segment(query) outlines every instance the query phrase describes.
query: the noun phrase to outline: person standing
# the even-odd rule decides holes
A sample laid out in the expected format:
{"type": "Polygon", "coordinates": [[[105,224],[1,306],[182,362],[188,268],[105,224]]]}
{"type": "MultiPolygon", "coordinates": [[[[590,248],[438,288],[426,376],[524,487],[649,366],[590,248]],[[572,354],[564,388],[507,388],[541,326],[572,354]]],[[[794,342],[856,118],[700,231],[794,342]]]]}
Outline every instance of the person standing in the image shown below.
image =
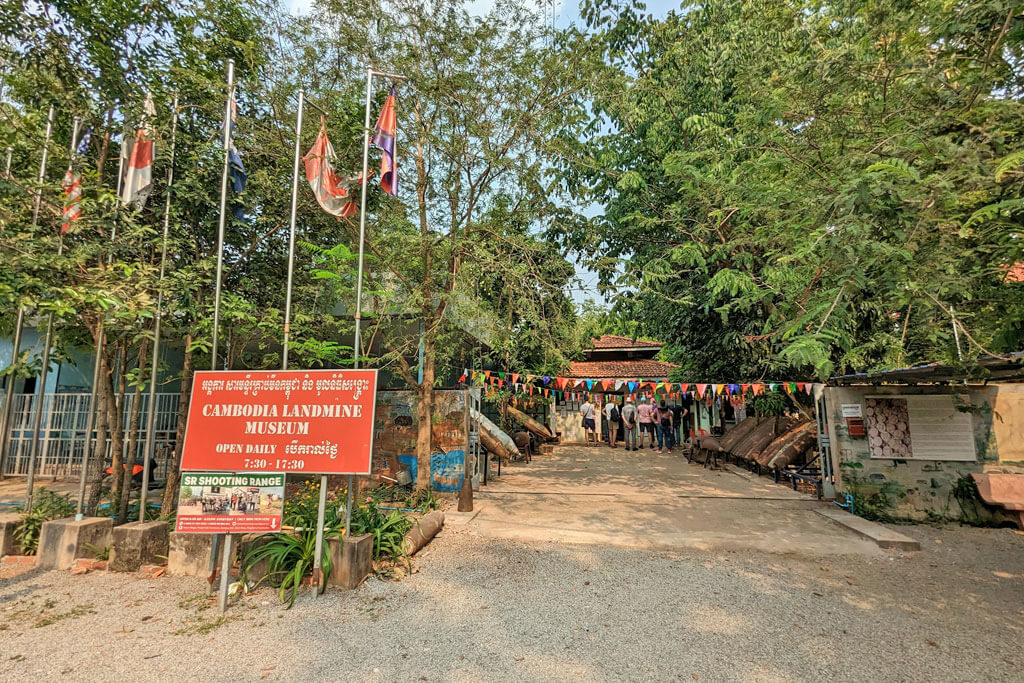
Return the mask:
{"type": "Polygon", "coordinates": [[[677,399],[673,401],[671,408],[673,416],[674,444],[680,446],[683,442],[682,427],[683,423],[683,419],[686,413],[685,407],[681,406],[679,400],[677,399]]]}
{"type": "Polygon", "coordinates": [[[630,451],[637,451],[637,419],[638,418],[637,409],[633,402],[632,397],[627,397],[621,411],[621,417],[624,433],[625,450],[630,451]]]}
{"type": "Polygon", "coordinates": [[[611,448],[617,448],[616,444],[621,414],[617,404],[613,400],[606,403],[603,410],[604,416],[607,422],[609,439],[609,444],[611,448]]]}
{"type": "Polygon", "coordinates": [[[640,432],[640,448],[644,448],[644,435],[649,433],[650,439],[650,448],[654,450],[655,436],[653,413],[655,408],[648,403],[646,398],[641,398],[638,410],[638,420],[640,432]]]}
{"type": "Polygon", "coordinates": [[[683,393],[682,406],[684,410],[682,423],[683,437],[684,441],[689,442],[691,438],[691,432],[693,425],[694,411],[694,404],[692,396],[688,393],[683,393]]]}
{"type": "Polygon", "coordinates": [[[655,413],[655,421],[657,429],[658,446],[657,453],[663,453],[663,446],[667,452],[671,453],[673,442],[673,414],[671,409],[667,406],[666,401],[662,399],[655,413]]]}
{"type": "Polygon", "coordinates": [[[580,413],[582,417],[582,426],[585,431],[585,438],[587,446],[591,446],[591,438],[593,435],[593,442],[596,446],[597,441],[595,415],[596,413],[594,404],[588,399],[582,405],[580,409],[580,413]]]}

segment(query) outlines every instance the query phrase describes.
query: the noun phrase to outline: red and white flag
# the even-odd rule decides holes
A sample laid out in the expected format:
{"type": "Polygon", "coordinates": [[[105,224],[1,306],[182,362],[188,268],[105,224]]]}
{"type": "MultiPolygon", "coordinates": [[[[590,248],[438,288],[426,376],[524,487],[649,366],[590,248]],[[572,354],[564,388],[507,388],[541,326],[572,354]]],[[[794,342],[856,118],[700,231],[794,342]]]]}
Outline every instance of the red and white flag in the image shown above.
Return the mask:
{"type": "Polygon", "coordinates": [[[322,117],[320,131],[313,145],[303,159],[306,171],[306,176],[319,204],[326,212],[339,217],[349,217],[355,215],[358,210],[354,197],[350,197],[350,191],[362,181],[362,175],[340,179],[334,169],[333,164],[336,160],[336,155],[327,135],[325,121],[322,117]]]}
{"type": "Polygon", "coordinates": [[[81,187],[81,178],[79,174],[73,173],[70,167],[66,173],[63,185],[65,193],[64,210],[63,210],[61,234],[66,234],[71,228],[74,221],[78,220],[81,214],[80,200],[82,192],[81,187]]]}
{"type": "Polygon", "coordinates": [[[121,201],[126,204],[135,203],[141,210],[152,189],[152,168],[154,152],[153,143],[153,129],[151,123],[156,113],[151,94],[147,92],[142,120],[134,140],[122,146],[122,152],[127,160],[121,194],[121,201]]]}
{"type": "Polygon", "coordinates": [[[62,187],[63,187],[65,194],[61,234],[66,234],[72,227],[74,222],[81,217],[81,207],[80,202],[82,194],[81,174],[73,171],[75,158],[86,153],[90,144],[92,129],[88,128],[80,140],[70,161],[62,187]]]}

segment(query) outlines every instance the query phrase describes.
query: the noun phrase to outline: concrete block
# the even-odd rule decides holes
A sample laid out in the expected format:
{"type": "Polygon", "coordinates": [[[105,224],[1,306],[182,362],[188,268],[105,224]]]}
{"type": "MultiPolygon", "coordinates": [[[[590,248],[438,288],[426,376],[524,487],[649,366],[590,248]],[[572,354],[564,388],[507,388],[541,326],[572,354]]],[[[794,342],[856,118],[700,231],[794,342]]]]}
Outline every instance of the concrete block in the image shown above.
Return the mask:
{"type": "Polygon", "coordinates": [[[151,522],[134,522],[113,528],[109,570],[123,572],[137,572],[143,565],[162,564],[168,556],[169,544],[168,536],[169,530],[166,522],[155,521],[151,522]]]}
{"type": "MultiPolygon", "coordinates": [[[[213,538],[213,534],[171,532],[169,536],[168,563],[168,575],[193,576],[205,579],[209,578],[209,561],[213,538]]],[[[218,561],[217,568],[221,567],[218,561]]]]}
{"type": "MultiPolygon", "coordinates": [[[[212,547],[214,534],[207,534],[171,532],[169,538],[167,569],[167,575],[193,576],[209,579],[209,560],[212,547]]],[[[232,567],[239,557],[238,551],[241,534],[233,534],[234,542],[232,546],[233,550],[232,567]]],[[[221,566],[221,559],[217,558],[216,567],[219,573],[221,566]]]]}
{"type": "Polygon", "coordinates": [[[14,532],[21,522],[21,515],[14,513],[4,513],[0,515],[0,557],[8,555],[20,554],[20,545],[14,537],[14,532]]]}
{"type": "Polygon", "coordinates": [[[874,522],[841,510],[825,509],[818,509],[818,513],[858,535],[875,542],[882,549],[895,549],[907,551],[920,551],[921,547],[918,541],[874,522]]]}
{"type": "Polygon", "coordinates": [[[93,553],[86,544],[102,549],[111,544],[113,520],[106,518],[87,518],[77,521],[72,517],[44,522],[41,528],[37,555],[39,568],[68,570],[73,568],[76,558],[93,558],[93,553]]]}
{"type": "Polygon", "coordinates": [[[369,533],[360,536],[340,538],[334,537],[328,539],[328,545],[332,560],[333,570],[327,582],[331,585],[336,585],[351,589],[358,587],[372,572],[373,546],[373,537],[369,533]]]}

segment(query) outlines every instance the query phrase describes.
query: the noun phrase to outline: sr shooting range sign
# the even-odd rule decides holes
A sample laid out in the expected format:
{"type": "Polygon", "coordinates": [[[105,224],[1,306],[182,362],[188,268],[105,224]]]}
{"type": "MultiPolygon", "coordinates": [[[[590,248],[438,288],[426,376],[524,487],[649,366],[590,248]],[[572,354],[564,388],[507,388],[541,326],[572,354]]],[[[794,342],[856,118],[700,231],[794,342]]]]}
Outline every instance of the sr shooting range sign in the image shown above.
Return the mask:
{"type": "Polygon", "coordinates": [[[181,465],[182,471],[281,472],[329,474],[369,474],[371,464],[377,370],[301,370],[297,371],[207,371],[195,373],[181,465]]]}
{"type": "Polygon", "coordinates": [[[179,532],[192,533],[252,533],[275,532],[281,530],[285,489],[285,475],[281,473],[229,473],[207,472],[203,473],[186,473],[182,475],[175,529],[179,532]]]}

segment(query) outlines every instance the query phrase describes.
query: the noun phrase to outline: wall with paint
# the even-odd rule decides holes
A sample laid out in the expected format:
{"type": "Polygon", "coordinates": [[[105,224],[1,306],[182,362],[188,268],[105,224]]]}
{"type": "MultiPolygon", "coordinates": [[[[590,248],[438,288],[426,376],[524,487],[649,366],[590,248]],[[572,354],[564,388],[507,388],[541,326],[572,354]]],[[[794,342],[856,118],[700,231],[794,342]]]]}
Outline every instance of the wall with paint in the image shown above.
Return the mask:
{"type": "Polygon", "coordinates": [[[963,511],[963,478],[974,472],[1002,472],[1024,474],[1024,384],[943,386],[870,386],[830,387],[825,389],[834,467],[839,493],[859,492],[862,496],[881,492],[892,505],[891,515],[922,520],[932,517],[961,518],[963,511]]]}
{"type": "MultiPolygon", "coordinates": [[[[400,469],[408,469],[414,482],[417,475],[417,465],[415,456],[418,426],[417,417],[417,397],[412,391],[379,391],[377,397],[372,472],[394,478],[400,469]]],[[[467,452],[472,453],[469,442],[468,405],[470,390],[436,390],[432,427],[431,482],[433,490],[443,492],[458,491],[461,486],[467,452]]],[[[475,472],[475,456],[471,455],[470,469],[475,472]]]]}
{"type": "MultiPolygon", "coordinates": [[[[561,444],[583,444],[586,440],[586,433],[582,426],[582,417],[579,410],[585,400],[573,400],[553,399],[550,415],[551,419],[550,428],[553,434],[561,433],[561,444]]],[[[595,403],[595,422],[596,429],[599,435],[602,429],[602,405],[595,403]]]]}

